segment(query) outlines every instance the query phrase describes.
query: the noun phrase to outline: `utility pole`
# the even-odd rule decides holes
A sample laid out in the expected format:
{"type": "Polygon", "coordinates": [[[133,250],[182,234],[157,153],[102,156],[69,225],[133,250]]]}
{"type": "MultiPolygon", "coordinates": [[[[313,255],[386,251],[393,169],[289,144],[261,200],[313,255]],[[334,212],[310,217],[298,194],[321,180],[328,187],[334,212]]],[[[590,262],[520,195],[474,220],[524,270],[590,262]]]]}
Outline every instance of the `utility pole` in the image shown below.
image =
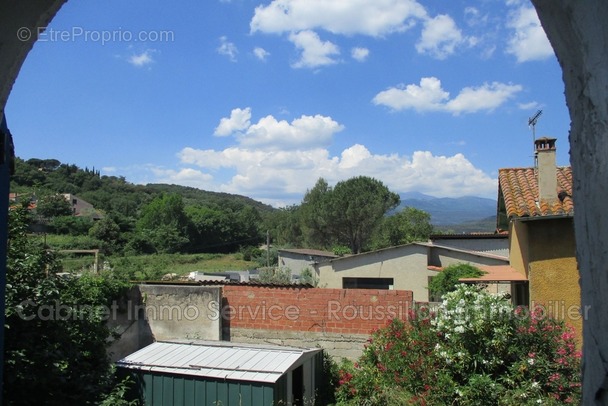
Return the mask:
{"type": "Polygon", "coordinates": [[[267,267],[270,267],[270,259],[269,255],[270,247],[270,241],[269,230],[267,230],[266,237],[266,243],[267,251],[266,255],[267,263],[267,267]]]}

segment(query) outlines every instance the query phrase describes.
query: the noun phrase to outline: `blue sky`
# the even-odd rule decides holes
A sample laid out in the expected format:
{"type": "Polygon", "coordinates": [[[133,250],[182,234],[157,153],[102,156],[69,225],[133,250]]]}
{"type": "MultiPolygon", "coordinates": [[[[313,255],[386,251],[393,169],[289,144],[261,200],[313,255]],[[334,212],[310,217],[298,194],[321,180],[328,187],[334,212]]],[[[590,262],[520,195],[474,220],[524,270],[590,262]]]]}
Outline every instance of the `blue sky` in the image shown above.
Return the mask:
{"type": "Polygon", "coordinates": [[[532,133],[527,119],[542,108],[535,135],[557,137],[557,165],[568,165],[568,118],[559,66],[530,2],[518,0],[439,1],[409,0],[184,0],[174,3],[151,0],[68,1],[43,33],[30,53],[13,88],[6,109],[8,124],[15,138],[16,154],[22,158],[52,158],[82,167],[101,169],[102,174],[121,176],[134,183],[171,183],[245,195],[276,206],[298,203],[320,176],[331,184],[358,175],[374,176],[396,192],[416,191],[439,197],[471,195],[496,198],[498,168],[533,165],[532,133]]]}

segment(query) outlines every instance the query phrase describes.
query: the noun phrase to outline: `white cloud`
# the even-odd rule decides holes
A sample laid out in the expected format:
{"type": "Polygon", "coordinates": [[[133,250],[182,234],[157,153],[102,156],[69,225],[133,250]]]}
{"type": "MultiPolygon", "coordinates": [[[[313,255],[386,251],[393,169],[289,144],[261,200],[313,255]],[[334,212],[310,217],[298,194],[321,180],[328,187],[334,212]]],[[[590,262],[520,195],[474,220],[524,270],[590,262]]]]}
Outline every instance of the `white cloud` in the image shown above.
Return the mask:
{"type": "Polygon", "coordinates": [[[153,54],[159,51],[152,49],[147,49],[139,54],[134,54],[129,57],[128,60],[129,63],[137,67],[142,67],[149,64],[154,63],[153,54]]]}
{"type": "Polygon", "coordinates": [[[237,108],[233,109],[229,118],[222,118],[219,124],[214,131],[214,135],[219,136],[227,136],[233,134],[234,132],[241,131],[248,128],[250,125],[251,113],[251,109],[248,107],[244,109],[237,108]]]}
{"type": "Polygon", "coordinates": [[[528,110],[537,109],[541,106],[540,105],[539,103],[535,101],[530,101],[532,102],[524,103],[518,103],[518,108],[522,110],[528,110]]]}
{"type": "Polygon", "coordinates": [[[369,54],[369,49],[360,47],[355,47],[351,49],[351,57],[356,60],[360,62],[363,62],[368,58],[369,54]]]}
{"type": "Polygon", "coordinates": [[[176,184],[204,189],[213,188],[213,176],[198,170],[190,168],[185,168],[177,170],[154,167],[150,169],[156,177],[156,182],[163,183],[176,184]]]}
{"type": "Polygon", "coordinates": [[[270,54],[270,53],[263,48],[259,47],[255,47],[257,48],[254,48],[253,53],[257,59],[262,60],[260,61],[265,61],[270,54]]]}
{"type": "Polygon", "coordinates": [[[410,84],[406,86],[401,85],[397,87],[390,88],[377,94],[373,100],[374,104],[387,106],[394,110],[400,110],[413,109],[419,112],[430,111],[439,111],[444,109],[444,103],[449,97],[449,93],[442,89],[440,80],[434,77],[421,78],[420,85],[410,84]]]}
{"type": "Polygon", "coordinates": [[[221,55],[227,56],[231,62],[236,62],[237,60],[238,49],[235,44],[229,41],[226,36],[222,36],[219,40],[221,45],[217,48],[217,52],[221,55]]]}
{"type": "Polygon", "coordinates": [[[354,0],[350,1],[338,0],[274,0],[269,4],[256,7],[254,15],[250,23],[251,32],[279,33],[321,29],[337,34],[351,35],[356,34],[361,34],[373,36],[380,36],[396,32],[402,32],[413,26],[419,20],[426,16],[426,12],[423,6],[414,0],[354,0]]]}
{"type": "Polygon", "coordinates": [[[319,115],[311,116],[303,115],[289,123],[285,120],[278,121],[271,114],[259,120],[257,124],[252,125],[247,129],[246,133],[239,137],[241,145],[247,147],[264,147],[270,149],[296,149],[307,148],[318,145],[329,145],[334,134],[341,131],[344,127],[329,117],[319,115]]]}
{"type": "Polygon", "coordinates": [[[555,54],[539,21],[538,17],[534,8],[526,5],[522,5],[512,14],[507,24],[508,27],[515,31],[508,42],[507,53],[515,56],[518,62],[522,62],[547,59],[555,54]]]}
{"type": "Polygon", "coordinates": [[[522,86],[519,85],[507,84],[497,82],[485,83],[481,86],[477,87],[464,87],[455,98],[447,102],[445,106],[446,110],[456,115],[463,113],[472,113],[485,110],[492,111],[514,96],[514,95],[522,90],[522,86]]]}
{"type": "Polygon", "coordinates": [[[440,80],[434,77],[421,78],[420,85],[412,84],[393,87],[379,93],[373,99],[374,104],[387,106],[394,110],[405,110],[410,109],[420,112],[436,111],[441,112],[448,112],[454,115],[458,115],[462,113],[472,113],[480,111],[491,111],[503,104],[522,89],[521,85],[506,84],[495,82],[477,87],[464,87],[455,98],[450,99],[450,94],[442,88],[440,80]]]}
{"type": "Polygon", "coordinates": [[[289,40],[294,43],[297,49],[301,50],[300,60],[291,65],[295,68],[316,68],[337,63],[333,56],[340,54],[339,48],[336,45],[329,41],[322,41],[315,32],[306,30],[296,33],[291,33],[289,36],[289,40]]]}
{"type": "Polygon", "coordinates": [[[219,151],[184,148],[179,155],[182,164],[189,164],[211,169],[220,167],[233,169],[236,173],[225,182],[216,185],[216,190],[232,193],[243,194],[270,204],[291,204],[300,202],[306,190],[312,187],[319,177],[323,177],[331,184],[356,176],[363,175],[379,179],[395,192],[418,191],[440,197],[471,195],[493,197],[496,193],[496,180],[476,168],[461,153],[450,156],[435,156],[429,151],[415,151],[411,157],[396,154],[386,155],[373,154],[364,145],[356,144],[344,150],[337,156],[331,156],[327,150],[322,148],[288,151],[258,149],[254,150],[238,147],[234,147],[219,151]]]}
{"type": "Polygon", "coordinates": [[[416,45],[416,50],[422,54],[428,54],[438,59],[444,59],[455,52],[456,47],[463,42],[463,37],[461,32],[452,18],[447,15],[440,15],[426,20],[419,40],[416,45]]]}
{"type": "Polygon", "coordinates": [[[262,118],[256,123],[251,125],[251,108],[242,109],[237,108],[232,110],[229,118],[222,118],[214,134],[220,136],[226,136],[234,134],[236,139],[241,146],[248,148],[256,148],[263,147],[267,149],[296,149],[309,148],[313,146],[326,146],[331,142],[333,135],[343,130],[344,126],[327,116],[317,115],[304,115],[289,122],[285,120],[277,120],[272,114],[262,118]]]}

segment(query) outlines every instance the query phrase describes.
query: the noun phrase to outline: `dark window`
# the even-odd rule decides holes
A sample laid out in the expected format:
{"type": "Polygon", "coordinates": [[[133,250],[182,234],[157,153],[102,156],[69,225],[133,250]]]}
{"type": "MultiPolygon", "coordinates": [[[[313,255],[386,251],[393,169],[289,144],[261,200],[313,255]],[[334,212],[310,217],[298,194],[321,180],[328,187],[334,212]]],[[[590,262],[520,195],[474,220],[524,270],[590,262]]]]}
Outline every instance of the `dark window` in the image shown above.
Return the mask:
{"type": "Polygon", "coordinates": [[[394,283],[393,278],[343,278],[343,289],[383,289],[388,290],[393,288],[394,283]]]}
{"type": "Polygon", "coordinates": [[[514,282],[512,285],[512,289],[513,305],[518,306],[529,306],[529,286],[528,282],[514,282]]]}

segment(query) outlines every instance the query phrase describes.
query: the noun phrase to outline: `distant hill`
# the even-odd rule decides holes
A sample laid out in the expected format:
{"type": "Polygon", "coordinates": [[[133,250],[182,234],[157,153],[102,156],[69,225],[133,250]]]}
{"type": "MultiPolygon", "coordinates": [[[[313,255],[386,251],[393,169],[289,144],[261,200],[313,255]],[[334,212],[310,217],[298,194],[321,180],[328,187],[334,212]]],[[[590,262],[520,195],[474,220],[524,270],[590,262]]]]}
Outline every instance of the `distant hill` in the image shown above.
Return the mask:
{"type": "Polygon", "coordinates": [[[416,208],[425,211],[431,215],[431,223],[435,226],[441,229],[451,229],[457,232],[465,232],[458,230],[461,226],[469,231],[494,231],[495,227],[495,220],[497,204],[496,200],[485,198],[470,196],[455,198],[439,198],[427,195],[417,192],[408,192],[400,195],[401,199],[401,204],[395,209],[398,211],[407,206],[416,208]]]}

